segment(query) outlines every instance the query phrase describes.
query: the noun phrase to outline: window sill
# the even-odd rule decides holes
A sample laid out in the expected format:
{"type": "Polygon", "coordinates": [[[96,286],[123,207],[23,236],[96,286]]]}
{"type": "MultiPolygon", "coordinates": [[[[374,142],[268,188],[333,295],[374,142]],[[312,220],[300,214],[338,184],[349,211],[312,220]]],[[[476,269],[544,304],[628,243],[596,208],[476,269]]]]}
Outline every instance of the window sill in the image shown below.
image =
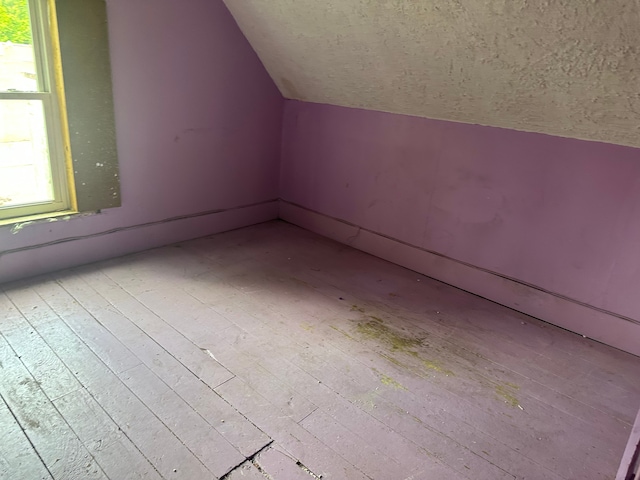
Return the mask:
{"type": "Polygon", "coordinates": [[[54,222],[60,220],[68,220],[73,217],[83,215],[78,212],[73,210],[65,210],[63,211],[46,213],[26,216],[7,219],[0,219],[0,227],[12,227],[12,232],[15,233],[20,230],[24,226],[36,223],[54,222]]]}

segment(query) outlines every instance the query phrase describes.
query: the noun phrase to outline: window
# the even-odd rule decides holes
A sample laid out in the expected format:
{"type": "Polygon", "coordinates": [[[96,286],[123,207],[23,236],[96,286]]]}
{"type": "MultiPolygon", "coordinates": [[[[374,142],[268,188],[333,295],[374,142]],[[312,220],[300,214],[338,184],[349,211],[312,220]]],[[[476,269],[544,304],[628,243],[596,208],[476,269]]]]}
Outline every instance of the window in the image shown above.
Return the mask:
{"type": "Polygon", "coordinates": [[[68,210],[74,208],[70,193],[64,138],[61,106],[62,102],[60,84],[56,82],[55,67],[61,63],[55,56],[49,10],[50,6],[46,0],[0,0],[0,220],[10,218],[68,210]]]}
{"type": "Polygon", "coordinates": [[[15,222],[34,215],[48,216],[62,211],[90,212],[120,206],[120,190],[116,143],[106,5],[105,0],[0,0],[0,224],[15,222]]]}

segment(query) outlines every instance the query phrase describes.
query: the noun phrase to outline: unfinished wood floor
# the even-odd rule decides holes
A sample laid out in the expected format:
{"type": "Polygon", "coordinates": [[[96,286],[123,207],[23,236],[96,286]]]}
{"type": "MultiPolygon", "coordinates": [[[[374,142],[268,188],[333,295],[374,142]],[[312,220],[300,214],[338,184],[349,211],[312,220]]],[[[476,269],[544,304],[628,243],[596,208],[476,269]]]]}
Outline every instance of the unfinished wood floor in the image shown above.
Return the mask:
{"type": "Polygon", "coordinates": [[[274,222],[130,256],[3,287],[0,297],[0,478],[5,479],[211,479],[427,479],[613,479],[640,402],[640,359],[562,330],[282,222],[274,222]]]}

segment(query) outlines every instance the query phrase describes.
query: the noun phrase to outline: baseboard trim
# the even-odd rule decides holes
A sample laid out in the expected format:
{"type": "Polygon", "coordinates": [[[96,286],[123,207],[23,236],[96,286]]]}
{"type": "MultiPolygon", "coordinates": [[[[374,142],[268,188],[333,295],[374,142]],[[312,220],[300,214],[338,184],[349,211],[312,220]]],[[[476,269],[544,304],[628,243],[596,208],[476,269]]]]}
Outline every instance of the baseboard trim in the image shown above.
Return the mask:
{"type": "Polygon", "coordinates": [[[424,249],[358,226],[281,199],[279,211],[281,219],[438,280],[534,317],[630,353],[640,356],[640,321],[601,309],[519,281],[424,249]]]}
{"type": "Polygon", "coordinates": [[[64,238],[45,243],[30,245],[10,250],[0,251],[0,284],[124,255],[183,241],[206,236],[273,220],[278,218],[278,200],[271,199],[263,202],[191,214],[90,233],[80,236],[64,238]]]}

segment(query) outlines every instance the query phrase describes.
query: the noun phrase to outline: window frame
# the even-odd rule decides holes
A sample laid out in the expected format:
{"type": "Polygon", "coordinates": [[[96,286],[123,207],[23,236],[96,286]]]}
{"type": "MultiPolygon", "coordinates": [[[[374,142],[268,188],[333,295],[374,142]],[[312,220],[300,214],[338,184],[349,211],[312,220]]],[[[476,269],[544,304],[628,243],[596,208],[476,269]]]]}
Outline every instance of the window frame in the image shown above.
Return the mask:
{"type": "Polygon", "coordinates": [[[46,2],[53,52],[56,86],[59,92],[61,123],[66,161],[70,209],[61,211],[0,220],[0,228],[23,222],[79,213],[99,213],[104,209],[122,207],[122,202],[116,134],[107,5],[106,0],[40,0],[46,2]]]}
{"type": "Polygon", "coordinates": [[[69,145],[65,117],[65,105],[60,54],[54,0],[27,0],[29,12],[34,59],[36,68],[37,88],[36,92],[20,91],[0,91],[0,101],[34,100],[40,102],[43,110],[54,199],[50,201],[32,203],[23,205],[0,207],[0,223],[14,223],[35,216],[54,216],[51,214],[65,214],[77,212],[74,190],[73,173],[70,167],[69,145]]]}

